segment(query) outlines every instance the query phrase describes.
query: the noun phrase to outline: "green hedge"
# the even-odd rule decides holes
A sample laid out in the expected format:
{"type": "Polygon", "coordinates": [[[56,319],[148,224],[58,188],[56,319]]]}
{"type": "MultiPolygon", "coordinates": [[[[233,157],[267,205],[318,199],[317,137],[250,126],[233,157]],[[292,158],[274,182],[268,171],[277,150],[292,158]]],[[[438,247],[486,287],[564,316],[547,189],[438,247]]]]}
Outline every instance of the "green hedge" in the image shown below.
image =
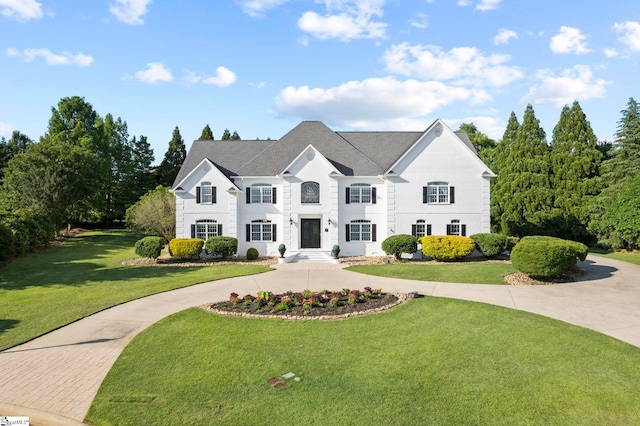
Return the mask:
{"type": "Polygon", "coordinates": [[[173,238],[169,243],[169,250],[172,256],[179,257],[183,259],[187,259],[200,256],[204,244],[204,240],[197,238],[173,238]]]}
{"type": "Polygon", "coordinates": [[[207,254],[214,255],[220,255],[224,259],[237,253],[238,245],[238,240],[233,237],[220,236],[216,236],[208,239],[205,244],[205,250],[207,254]]]}
{"type": "Polygon", "coordinates": [[[425,236],[420,239],[422,246],[422,251],[424,255],[440,261],[452,261],[464,258],[472,253],[475,249],[475,244],[472,238],[460,236],[425,236]]]}
{"type": "Polygon", "coordinates": [[[469,236],[475,243],[476,248],[486,257],[493,257],[502,253],[508,249],[510,244],[509,238],[506,235],[494,233],[480,233],[469,236]]]}
{"type": "Polygon", "coordinates": [[[397,235],[394,235],[387,238],[383,241],[381,247],[384,252],[388,255],[394,255],[395,259],[400,259],[402,253],[411,254],[417,252],[417,240],[414,236],[406,234],[401,234],[397,235]]]}
{"type": "Polygon", "coordinates": [[[23,209],[13,212],[4,214],[0,218],[0,244],[2,247],[0,250],[0,260],[6,260],[19,255],[33,252],[41,248],[46,246],[55,239],[56,232],[54,226],[50,220],[48,215],[43,212],[36,209],[23,209]]]}
{"type": "Polygon", "coordinates": [[[529,236],[524,238],[512,249],[511,256],[512,265],[519,271],[533,278],[548,278],[556,276],[569,271],[576,265],[577,259],[585,260],[588,252],[587,246],[581,243],[552,237],[540,236],[529,236]]]}
{"type": "Polygon", "coordinates": [[[4,261],[9,259],[15,255],[15,248],[13,234],[12,230],[4,223],[0,221],[0,261],[4,261]]]}
{"type": "Polygon", "coordinates": [[[155,259],[159,257],[163,248],[166,240],[162,237],[156,236],[148,236],[138,240],[135,244],[135,253],[142,257],[155,259]]]}

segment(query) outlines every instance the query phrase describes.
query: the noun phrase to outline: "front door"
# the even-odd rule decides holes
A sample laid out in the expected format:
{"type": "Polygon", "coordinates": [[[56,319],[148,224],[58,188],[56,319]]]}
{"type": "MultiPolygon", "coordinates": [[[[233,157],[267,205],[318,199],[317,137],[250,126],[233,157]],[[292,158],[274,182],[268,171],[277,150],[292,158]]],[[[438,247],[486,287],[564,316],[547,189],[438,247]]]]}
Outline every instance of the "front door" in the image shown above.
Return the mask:
{"type": "Polygon", "coordinates": [[[301,248],[321,248],[321,231],[320,227],[321,219],[301,219],[301,248]]]}

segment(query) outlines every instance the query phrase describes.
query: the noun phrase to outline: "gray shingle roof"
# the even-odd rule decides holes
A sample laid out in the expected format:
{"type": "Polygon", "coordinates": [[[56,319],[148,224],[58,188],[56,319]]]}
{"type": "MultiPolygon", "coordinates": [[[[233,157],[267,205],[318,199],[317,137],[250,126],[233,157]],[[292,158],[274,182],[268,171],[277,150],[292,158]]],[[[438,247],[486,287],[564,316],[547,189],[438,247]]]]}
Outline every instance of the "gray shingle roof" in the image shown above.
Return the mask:
{"type": "MultiPolygon", "coordinates": [[[[277,141],[249,141],[243,140],[229,141],[195,141],[190,148],[184,163],[174,182],[174,189],[205,157],[215,164],[227,177],[240,176],[274,176],[284,171],[308,145],[312,145],[342,173],[348,176],[374,176],[385,173],[423,134],[423,132],[335,132],[319,121],[306,121],[301,123],[277,141]]],[[[475,152],[466,134],[455,133],[475,152]]]]}

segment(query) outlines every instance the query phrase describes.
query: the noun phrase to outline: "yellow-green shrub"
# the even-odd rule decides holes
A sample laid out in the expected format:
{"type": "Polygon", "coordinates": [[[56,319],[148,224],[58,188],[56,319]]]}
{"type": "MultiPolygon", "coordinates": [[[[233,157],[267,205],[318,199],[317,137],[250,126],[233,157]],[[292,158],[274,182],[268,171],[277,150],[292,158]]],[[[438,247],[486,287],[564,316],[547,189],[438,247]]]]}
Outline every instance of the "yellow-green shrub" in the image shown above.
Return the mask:
{"type": "Polygon", "coordinates": [[[175,257],[179,257],[185,259],[195,257],[199,257],[201,253],[204,244],[204,240],[197,238],[173,238],[169,243],[169,248],[171,255],[175,257]]]}
{"type": "Polygon", "coordinates": [[[440,261],[454,261],[465,257],[471,254],[475,249],[475,243],[471,238],[460,236],[425,236],[420,239],[422,246],[422,251],[424,255],[440,261]]]}

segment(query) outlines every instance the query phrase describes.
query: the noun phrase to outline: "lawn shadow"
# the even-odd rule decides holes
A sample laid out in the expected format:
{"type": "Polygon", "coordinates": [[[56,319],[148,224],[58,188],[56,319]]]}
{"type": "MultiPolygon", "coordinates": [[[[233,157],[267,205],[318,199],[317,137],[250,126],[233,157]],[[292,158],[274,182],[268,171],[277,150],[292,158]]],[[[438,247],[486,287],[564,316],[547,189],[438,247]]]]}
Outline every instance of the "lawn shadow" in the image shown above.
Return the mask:
{"type": "Polygon", "coordinates": [[[588,259],[587,260],[578,262],[577,266],[584,271],[583,275],[577,280],[582,282],[586,281],[594,281],[609,278],[614,275],[612,274],[619,269],[614,267],[602,265],[598,265],[595,261],[588,259]]]}
{"type": "Polygon", "coordinates": [[[20,322],[19,320],[5,319],[0,319],[0,334],[1,334],[15,327],[20,322]]]}

